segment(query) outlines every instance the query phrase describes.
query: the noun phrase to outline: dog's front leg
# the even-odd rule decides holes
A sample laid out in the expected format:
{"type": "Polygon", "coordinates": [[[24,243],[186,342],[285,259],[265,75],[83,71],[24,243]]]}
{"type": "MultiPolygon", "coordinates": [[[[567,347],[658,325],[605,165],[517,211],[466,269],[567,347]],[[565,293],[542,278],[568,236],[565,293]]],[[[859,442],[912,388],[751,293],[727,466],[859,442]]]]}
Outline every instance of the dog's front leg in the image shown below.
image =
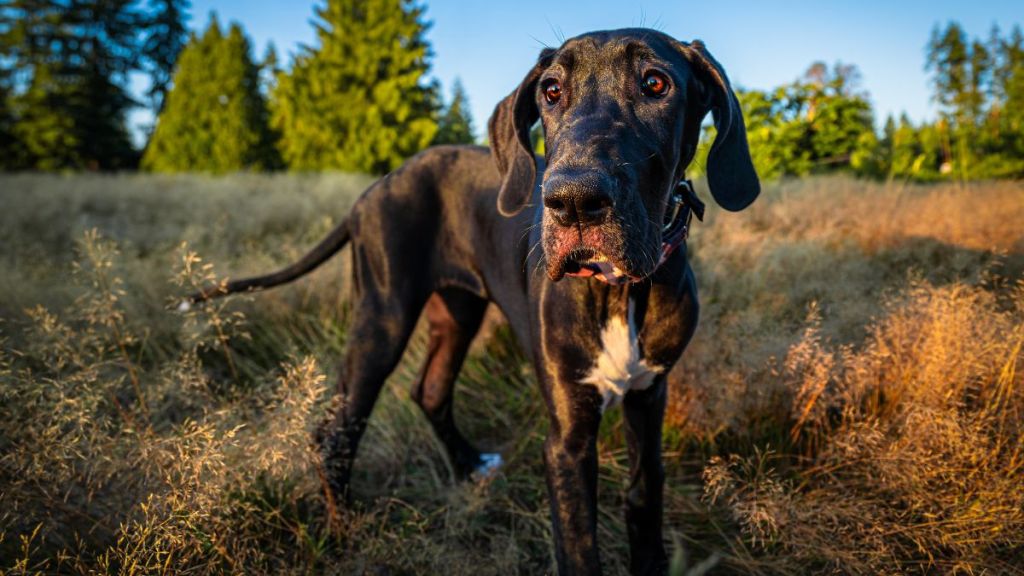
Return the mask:
{"type": "Polygon", "coordinates": [[[660,374],[651,386],[644,390],[634,390],[626,394],[623,403],[626,441],[630,465],[629,484],[626,497],[625,512],[630,548],[630,572],[634,575],[664,574],[667,569],[667,559],[662,538],[664,470],[662,460],[662,426],[666,402],[666,377],[660,374]]]}
{"type": "Polygon", "coordinates": [[[544,454],[553,525],[553,533],[559,575],[600,575],[597,540],[597,435],[601,417],[600,400],[590,387],[563,381],[553,383],[549,403],[552,424],[545,443],[544,454]]]}

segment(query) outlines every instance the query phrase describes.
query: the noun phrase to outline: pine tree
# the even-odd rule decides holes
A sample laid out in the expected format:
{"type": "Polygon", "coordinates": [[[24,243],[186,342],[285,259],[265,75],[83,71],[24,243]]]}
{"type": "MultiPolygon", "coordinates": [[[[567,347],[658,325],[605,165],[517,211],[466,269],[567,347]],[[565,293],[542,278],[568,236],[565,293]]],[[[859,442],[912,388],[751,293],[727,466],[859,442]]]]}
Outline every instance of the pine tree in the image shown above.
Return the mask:
{"type": "Polygon", "coordinates": [[[8,0],[0,10],[0,57],[12,64],[17,73],[14,84],[21,89],[10,98],[11,114],[15,121],[14,131],[24,153],[21,167],[48,170],[75,169],[113,169],[129,167],[135,163],[135,154],[125,123],[127,111],[136,104],[127,90],[129,74],[136,69],[141,15],[133,0],[8,0]]]}
{"type": "Polygon", "coordinates": [[[894,150],[894,143],[896,128],[896,122],[891,114],[887,116],[883,129],[882,136],[880,143],[880,147],[881,165],[883,169],[878,176],[886,176],[891,179],[893,175],[892,169],[894,150]]]}
{"type": "Polygon", "coordinates": [[[22,168],[51,171],[83,167],[88,163],[82,154],[82,143],[75,116],[69,113],[77,99],[78,87],[61,82],[50,66],[40,65],[33,70],[30,85],[14,101],[17,122],[14,127],[15,136],[23,147],[22,168]]]}
{"type": "Polygon", "coordinates": [[[250,169],[267,169],[277,167],[279,161],[268,125],[266,104],[260,90],[259,69],[252,60],[250,43],[239,26],[233,23],[226,36],[223,32],[215,16],[201,38],[193,36],[181,53],[173,87],[168,94],[164,112],[158,119],[157,125],[142,162],[144,169],[161,172],[196,171],[220,173],[250,169]]]}
{"type": "Polygon", "coordinates": [[[22,167],[22,147],[15,137],[15,118],[11,109],[10,100],[12,92],[12,71],[5,68],[0,68],[0,171],[11,171],[22,167]]]}
{"type": "Polygon", "coordinates": [[[92,65],[84,72],[78,100],[71,107],[71,113],[76,119],[76,127],[81,136],[83,163],[75,167],[83,167],[93,170],[104,170],[136,168],[138,161],[138,155],[132,142],[127,123],[126,112],[138,105],[123,85],[115,82],[97,66],[92,65]]]}
{"type": "Polygon", "coordinates": [[[945,111],[955,113],[961,111],[970,80],[968,43],[963,29],[956,22],[950,22],[943,32],[938,27],[934,28],[927,49],[927,59],[926,68],[934,73],[932,81],[934,92],[933,98],[945,111]]]}
{"type": "Polygon", "coordinates": [[[439,119],[437,132],[432,144],[471,144],[475,142],[474,131],[466,93],[460,80],[456,79],[453,85],[452,100],[445,108],[439,119]]]}
{"type": "Polygon", "coordinates": [[[892,136],[892,146],[890,170],[890,177],[907,178],[915,176],[916,172],[920,172],[920,165],[919,158],[921,154],[920,145],[916,131],[906,114],[901,114],[898,126],[893,129],[892,136]]]}
{"type": "Polygon", "coordinates": [[[974,128],[978,127],[983,119],[988,95],[991,91],[993,66],[992,55],[984,43],[974,40],[971,44],[969,67],[969,82],[963,100],[964,115],[968,124],[974,128]]]}
{"type": "Polygon", "coordinates": [[[146,95],[149,99],[152,112],[157,116],[162,112],[165,98],[170,86],[178,56],[188,40],[188,33],[185,25],[190,4],[189,0],[150,0],[150,14],[147,24],[147,36],[142,49],[151,80],[146,95]]]}
{"type": "Polygon", "coordinates": [[[951,139],[954,133],[946,119],[940,118],[936,123],[922,125],[916,133],[919,144],[919,155],[915,162],[915,172],[914,177],[919,180],[927,181],[950,177],[954,169],[951,151],[951,139]]]}
{"type": "Polygon", "coordinates": [[[272,95],[272,124],[281,133],[280,149],[284,159],[292,170],[314,170],[329,169],[380,174],[395,168],[409,156],[428,146],[436,132],[437,88],[423,83],[432,53],[424,36],[429,25],[422,19],[424,9],[410,0],[328,0],[325,6],[317,8],[315,27],[319,42],[316,48],[307,48],[297,57],[291,70],[279,76],[277,86],[272,95]]]}
{"type": "Polygon", "coordinates": [[[944,31],[934,28],[927,50],[927,69],[933,72],[934,100],[939,104],[947,123],[951,125],[950,135],[954,152],[951,157],[957,173],[963,180],[980,174],[972,174],[979,156],[986,151],[984,143],[979,142],[979,131],[986,114],[986,106],[992,85],[993,62],[989,49],[980,41],[969,41],[959,24],[951,21],[944,31]]]}
{"type": "Polygon", "coordinates": [[[996,55],[997,61],[993,71],[993,94],[996,101],[1005,102],[1020,94],[1014,89],[1016,84],[1024,81],[1020,79],[1021,70],[1024,66],[1024,34],[1018,24],[1011,31],[1009,37],[1005,40],[999,37],[998,28],[994,30],[990,49],[996,55]]]}
{"type": "Polygon", "coordinates": [[[1024,176],[1024,36],[1019,26],[1015,26],[1007,40],[1001,43],[998,52],[999,65],[996,69],[994,83],[998,88],[998,94],[1001,101],[1001,113],[999,118],[1000,130],[1003,140],[1001,148],[1003,155],[1016,166],[1009,173],[1019,177],[1024,176]]]}
{"type": "Polygon", "coordinates": [[[277,50],[273,42],[269,41],[259,65],[261,76],[260,81],[265,93],[270,93],[275,89],[277,77],[281,74],[281,70],[277,50]]]}
{"type": "Polygon", "coordinates": [[[888,172],[888,162],[887,149],[872,129],[860,135],[850,155],[850,166],[856,174],[878,178],[886,176],[888,172]]]}

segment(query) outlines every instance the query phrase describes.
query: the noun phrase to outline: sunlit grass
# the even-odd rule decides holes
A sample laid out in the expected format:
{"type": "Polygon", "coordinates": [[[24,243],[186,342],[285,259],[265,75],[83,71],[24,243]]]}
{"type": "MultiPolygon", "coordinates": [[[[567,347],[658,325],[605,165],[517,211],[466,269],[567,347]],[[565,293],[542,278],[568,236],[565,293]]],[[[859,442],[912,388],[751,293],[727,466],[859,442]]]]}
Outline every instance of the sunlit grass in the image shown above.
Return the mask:
{"type": "MultiPolygon", "coordinates": [[[[295,286],[175,313],[172,304],[196,282],[267,270],[297,257],[344,215],[369,180],[352,176],[239,176],[216,179],[196,177],[2,176],[0,309],[0,571],[7,573],[356,573],[533,574],[553,570],[540,448],[547,419],[527,363],[500,322],[491,322],[464,368],[456,393],[459,425],[482,447],[502,451],[508,463],[499,476],[483,484],[455,484],[443,451],[406,392],[424,355],[421,333],[380,397],[355,470],[356,504],[330,517],[308,435],[327,411],[348,317],[344,255],[295,286]]],[[[701,288],[702,320],[696,338],[672,376],[666,443],[666,529],[677,573],[750,574],[1017,573],[1024,562],[1024,381],[1020,368],[1024,338],[1024,187],[1013,182],[922,187],[821,178],[772,185],[749,211],[735,215],[714,210],[695,232],[690,248],[701,288]]],[[[601,429],[600,538],[607,573],[625,574],[627,548],[621,494],[627,467],[619,411],[611,411],[601,429]]]]}

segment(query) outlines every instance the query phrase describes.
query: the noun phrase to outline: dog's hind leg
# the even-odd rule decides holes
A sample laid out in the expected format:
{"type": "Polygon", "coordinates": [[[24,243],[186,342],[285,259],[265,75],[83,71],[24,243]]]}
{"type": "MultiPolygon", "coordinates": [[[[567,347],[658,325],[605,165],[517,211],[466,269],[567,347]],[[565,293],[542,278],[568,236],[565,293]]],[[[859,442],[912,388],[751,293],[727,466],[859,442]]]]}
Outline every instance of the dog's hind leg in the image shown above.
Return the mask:
{"type": "Polygon", "coordinates": [[[348,343],[338,382],[339,405],[332,418],[325,422],[317,432],[316,437],[321,452],[327,484],[337,498],[347,499],[352,465],[369,417],[382,386],[400,360],[427,295],[397,298],[391,293],[386,299],[372,291],[367,291],[353,300],[357,313],[348,333],[348,343]]]}
{"type": "Polygon", "coordinates": [[[453,412],[453,391],[456,379],[470,345],[482,322],[487,306],[487,301],[461,289],[443,289],[432,294],[427,303],[424,312],[429,324],[429,347],[426,359],[420,375],[411,388],[411,395],[428,418],[435,432],[445,447],[456,475],[460,479],[464,479],[485,464],[479,451],[470,444],[456,427],[453,412]]]}

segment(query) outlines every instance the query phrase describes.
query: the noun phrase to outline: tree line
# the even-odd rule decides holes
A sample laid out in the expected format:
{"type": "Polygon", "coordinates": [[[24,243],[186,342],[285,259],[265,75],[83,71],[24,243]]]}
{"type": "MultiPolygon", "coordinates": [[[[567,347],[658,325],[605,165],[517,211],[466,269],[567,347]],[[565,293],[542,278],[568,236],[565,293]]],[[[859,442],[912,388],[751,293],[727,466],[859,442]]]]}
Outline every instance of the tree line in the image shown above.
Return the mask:
{"type": "Polygon", "coordinates": [[[281,168],[383,173],[395,168],[407,157],[432,144],[474,142],[474,133],[465,92],[456,80],[451,99],[445,104],[438,81],[428,78],[431,54],[423,8],[411,0],[330,0],[315,10],[316,47],[303,46],[289,69],[280,69],[273,47],[257,62],[250,41],[238,23],[224,27],[213,14],[204,32],[188,34],[188,0],[4,0],[0,5],[0,170],[107,170],[136,168],[166,172],[183,171],[224,172],[281,168]],[[157,119],[140,151],[134,148],[126,119],[129,111],[147,106],[157,119]],[[131,96],[131,77],[141,74],[149,79],[144,103],[131,96]]]}
{"type": "MultiPolygon", "coordinates": [[[[302,46],[290,65],[282,68],[272,45],[259,60],[253,56],[251,42],[237,22],[224,27],[213,14],[202,33],[187,32],[188,0],[2,0],[0,16],[0,170],[79,170],[142,169],[161,172],[194,171],[217,173],[245,170],[336,170],[381,174],[397,167],[404,159],[432,144],[473,142],[475,137],[465,92],[457,81],[446,103],[439,82],[428,77],[432,55],[423,6],[412,0],[328,0],[314,9],[315,46],[302,46]],[[140,151],[135,149],[125,120],[130,109],[147,106],[157,119],[140,151]],[[136,101],[128,87],[131,75],[148,77],[145,101],[136,101]]],[[[914,125],[906,116],[886,119],[879,133],[869,97],[860,87],[860,73],[854,65],[814,63],[800,79],[772,90],[739,90],[754,160],[763,179],[842,170],[866,177],[925,180],[1024,177],[1024,38],[1018,26],[1004,36],[996,27],[985,40],[971,39],[956,22],[934,29],[927,48],[927,68],[939,114],[934,121],[914,125]]]]}
{"type": "Polygon", "coordinates": [[[70,169],[119,169],[133,166],[138,160],[125,119],[129,109],[144,104],[135,100],[127,88],[131,74],[138,72],[149,76],[148,105],[158,111],[167,91],[184,36],[184,0],[149,0],[145,3],[125,0],[4,0],[0,5],[0,168],[49,170],[70,169]]]}
{"type": "Polygon", "coordinates": [[[886,119],[880,134],[875,131],[875,117],[868,95],[860,89],[860,74],[856,66],[838,63],[831,67],[819,62],[812,64],[802,78],[773,90],[740,90],[738,94],[745,116],[752,155],[759,174],[764,178],[844,171],[867,177],[927,181],[945,179],[1024,178],[1024,38],[1018,25],[1005,36],[994,26],[987,40],[969,39],[960,25],[952,21],[943,28],[935,27],[926,49],[934,102],[939,106],[938,119],[916,125],[904,114],[886,119]]]}

